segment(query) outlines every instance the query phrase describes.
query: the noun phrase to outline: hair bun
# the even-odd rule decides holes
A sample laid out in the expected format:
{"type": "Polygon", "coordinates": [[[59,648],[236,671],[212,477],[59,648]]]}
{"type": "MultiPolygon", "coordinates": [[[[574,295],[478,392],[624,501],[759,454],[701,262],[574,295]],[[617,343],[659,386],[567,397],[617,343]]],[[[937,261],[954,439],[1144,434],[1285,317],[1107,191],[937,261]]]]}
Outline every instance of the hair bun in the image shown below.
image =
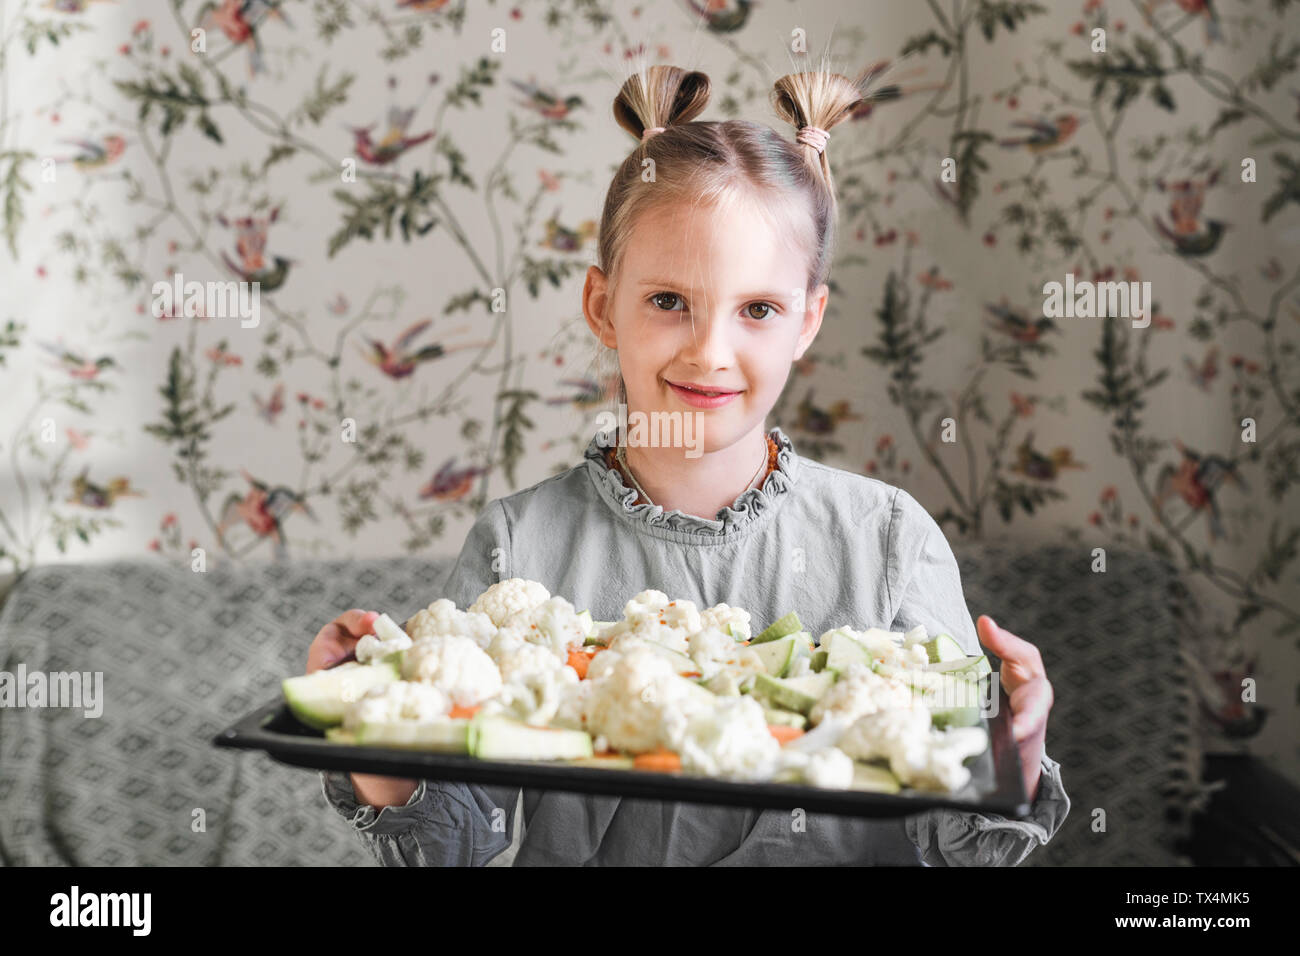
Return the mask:
{"type": "Polygon", "coordinates": [[[772,105],[777,114],[796,129],[796,142],[803,147],[805,159],[819,170],[828,188],[834,192],[829,164],[825,151],[830,131],[851,116],[853,109],[868,97],[867,86],[882,69],[874,66],[866,69],[854,79],[825,69],[787,74],[776,81],[771,92],[772,105]]]}
{"type": "Polygon", "coordinates": [[[669,127],[689,122],[703,112],[711,92],[711,84],[707,75],[698,71],[687,71],[675,66],[655,65],[636,72],[627,78],[614,101],[613,110],[616,122],[641,142],[669,127]]]}

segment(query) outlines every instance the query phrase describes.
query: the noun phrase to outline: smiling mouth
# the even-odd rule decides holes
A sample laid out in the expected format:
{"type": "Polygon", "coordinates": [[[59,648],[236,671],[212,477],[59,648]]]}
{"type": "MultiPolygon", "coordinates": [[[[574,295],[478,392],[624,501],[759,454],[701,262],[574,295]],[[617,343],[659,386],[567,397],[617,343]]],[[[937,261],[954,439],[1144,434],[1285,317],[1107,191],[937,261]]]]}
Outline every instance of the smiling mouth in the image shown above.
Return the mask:
{"type": "Polygon", "coordinates": [[[738,392],[734,390],[705,390],[692,386],[669,381],[668,384],[678,388],[708,397],[714,397],[724,395],[737,394],[738,392]]]}

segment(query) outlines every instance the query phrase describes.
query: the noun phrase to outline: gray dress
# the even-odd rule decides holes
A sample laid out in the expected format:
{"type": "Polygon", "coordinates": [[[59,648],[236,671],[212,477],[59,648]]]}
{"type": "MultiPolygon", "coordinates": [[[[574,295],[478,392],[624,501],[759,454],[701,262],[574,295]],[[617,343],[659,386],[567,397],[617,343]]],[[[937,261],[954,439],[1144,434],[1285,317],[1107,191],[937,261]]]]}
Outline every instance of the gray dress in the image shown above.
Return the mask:
{"type": "MultiPolygon", "coordinates": [[[[779,426],[769,431],[779,448],[776,470],[711,520],[643,503],[601,456],[605,434],[593,435],[580,465],[490,503],[475,522],[445,583],[431,588],[425,605],[442,596],[465,608],[493,583],[513,576],[536,580],[599,620],[618,620],[629,597],[650,587],[704,607],[723,602],[749,610],[756,631],[793,609],[814,637],[838,625],[904,631],[921,623],[930,633],[947,632],[970,654],[983,653],[963,595],[957,562],[938,524],[910,494],[887,483],[800,457],[779,426]]],[[[878,820],[780,810],[760,810],[422,780],[407,805],[380,809],[358,804],[346,772],[321,772],[324,795],[384,865],[1015,865],[1058,831],[1070,808],[1057,762],[1044,755],[1038,796],[1025,820],[951,810],[932,810],[908,817],[878,820]]],[[[383,609],[401,621],[419,609],[383,609]]]]}

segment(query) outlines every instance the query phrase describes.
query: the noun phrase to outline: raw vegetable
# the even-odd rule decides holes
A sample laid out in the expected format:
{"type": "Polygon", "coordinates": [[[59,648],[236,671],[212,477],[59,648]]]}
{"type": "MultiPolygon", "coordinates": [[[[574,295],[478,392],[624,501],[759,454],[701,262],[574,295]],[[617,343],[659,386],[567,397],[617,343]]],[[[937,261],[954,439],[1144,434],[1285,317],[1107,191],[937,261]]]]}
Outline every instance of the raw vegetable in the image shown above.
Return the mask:
{"type": "Polygon", "coordinates": [[[859,761],[855,761],[852,789],[884,793],[898,793],[901,787],[897,777],[888,769],[859,761]]]}
{"type": "Polygon", "coordinates": [[[755,677],[754,693],[768,701],[773,706],[807,715],[816,702],[834,681],[834,675],[828,671],[808,675],[804,677],[785,680],[761,673],[755,677]]]}
{"type": "Polygon", "coordinates": [[[797,632],[803,629],[797,614],[791,611],[770,625],[750,641],[751,646],[766,643],[797,632]]]}
{"type": "Polygon", "coordinates": [[[671,751],[661,749],[636,755],[633,760],[633,764],[636,769],[663,772],[679,772],[682,768],[680,756],[676,753],[671,751]]]}
{"type": "Polygon", "coordinates": [[[483,759],[506,760],[560,760],[593,756],[592,737],[584,731],[534,726],[497,716],[485,716],[481,714],[469,722],[469,749],[473,756],[483,759]]]}
{"type": "Polygon", "coordinates": [[[346,704],[361,697],[370,687],[394,681],[400,678],[399,658],[395,655],[370,664],[350,662],[310,674],[289,678],[282,681],[282,691],[290,709],[294,716],[308,726],[322,730],[342,724],[346,704]]]}
{"type": "Polygon", "coordinates": [[[767,674],[776,677],[785,677],[797,657],[809,655],[809,650],[800,633],[797,632],[771,641],[762,643],[752,648],[761,661],[767,674]]]}
{"type": "Polygon", "coordinates": [[[938,663],[962,659],[967,655],[954,638],[947,634],[940,634],[932,639],[921,644],[926,650],[932,663],[938,663]]]}
{"type": "Polygon", "coordinates": [[[469,749],[469,720],[465,718],[451,718],[443,720],[425,722],[406,720],[362,723],[356,731],[355,740],[357,744],[450,753],[467,753],[469,749]]]}
{"type": "Polygon", "coordinates": [[[803,735],[805,731],[800,728],[787,725],[775,724],[768,724],[769,733],[780,742],[784,744],[803,735]]]}

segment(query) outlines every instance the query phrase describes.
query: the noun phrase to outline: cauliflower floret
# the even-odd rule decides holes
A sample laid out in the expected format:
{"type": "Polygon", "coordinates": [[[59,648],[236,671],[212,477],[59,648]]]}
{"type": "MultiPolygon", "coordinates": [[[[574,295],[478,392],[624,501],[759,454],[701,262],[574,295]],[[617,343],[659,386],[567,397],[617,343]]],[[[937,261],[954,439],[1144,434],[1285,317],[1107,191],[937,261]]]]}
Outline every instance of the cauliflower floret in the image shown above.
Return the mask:
{"type": "Polygon", "coordinates": [[[502,687],[501,675],[493,659],[470,638],[458,636],[441,636],[418,640],[405,654],[403,662],[403,678],[429,683],[449,694],[455,706],[474,706],[499,693],[502,687]]]}
{"type": "MultiPolygon", "coordinates": [[[[559,709],[580,682],[577,674],[571,667],[559,665],[538,669],[529,669],[513,675],[504,685],[500,694],[485,704],[484,708],[487,713],[501,713],[534,725],[545,726],[552,724],[559,709]]],[[[548,652],[533,645],[524,645],[540,652],[546,659],[555,660],[548,652]]]]}
{"type": "Polygon", "coordinates": [[[355,648],[356,660],[361,663],[367,663],[409,648],[413,643],[411,637],[405,632],[386,614],[380,614],[373,624],[373,634],[362,635],[355,648]]]}
{"type": "Polygon", "coordinates": [[[634,625],[628,622],[620,622],[618,627],[607,632],[604,637],[608,647],[612,649],[624,649],[645,641],[650,641],[685,655],[689,653],[689,637],[679,629],[662,624],[657,619],[652,621],[643,621],[634,625]]]}
{"type": "Polygon", "coordinates": [[[801,748],[787,744],[782,749],[775,776],[779,782],[802,782],[809,785],[837,789],[849,789],[852,785],[854,774],[854,760],[838,747],[824,742],[813,746],[801,748]]]}
{"type": "Polygon", "coordinates": [[[566,665],[548,646],[528,641],[521,631],[511,628],[502,628],[488,649],[488,653],[499,668],[503,682],[520,679],[527,674],[554,671],[566,665]]]}
{"type": "Polygon", "coordinates": [[[852,785],[854,774],[854,766],[852,758],[838,747],[827,747],[811,753],[804,769],[804,781],[810,785],[827,788],[848,789],[852,785]]]}
{"type": "Polygon", "coordinates": [[[732,607],[724,603],[719,603],[700,612],[701,628],[714,627],[723,632],[728,633],[737,641],[749,640],[752,636],[751,629],[751,614],[741,607],[732,607]]]}
{"type": "Polygon", "coordinates": [[[624,621],[635,622],[650,616],[658,617],[658,611],[669,603],[669,599],[664,592],[653,589],[647,589],[640,592],[627,601],[624,607],[624,621]]]}
{"type": "Polygon", "coordinates": [[[815,725],[833,715],[847,722],[880,710],[912,707],[915,701],[913,691],[898,679],[882,677],[865,664],[854,662],[848,666],[837,681],[814,705],[809,715],[810,722],[815,725]]]}
{"type": "MultiPolygon", "coordinates": [[[[874,627],[860,632],[846,625],[824,632],[818,640],[818,646],[827,647],[833,634],[842,633],[852,638],[867,649],[874,660],[902,668],[914,668],[927,666],[929,662],[928,652],[918,643],[908,643],[903,632],[889,632],[874,627]]],[[[914,629],[907,634],[914,634],[918,629],[914,629]]],[[[924,635],[924,629],[920,628],[921,634],[924,635]]]]}
{"type": "Polygon", "coordinates": [[[683,769],[716,776],[750,780],[766,779],[773,773],[779,760],[780,744],[769,732],[762,706],[750,696],[716,697],[711,709],[700,711],[689,718],[677,747],[681,757],[683,769]]]}
{"type": "Polygon", "coordinates": [[[938,732],[932,728],[928,710],[918,707],[880,711],[861,717],[846,731],[839,744],[840,748],[855,759],[867,760],[879,757],[887,758],[892,771],[902,784],[920,789],[958,790],[970,780],[970,771],[962,764],[966,757],[982,752],[987,747],[987,735],[981,727],[958,728],[938,732]]]}
{"type": "Polygon", "coordinates": [[[651,589],[640,592],[627,602],[624,608],[624,619],[601,631],[602,637],[612,648],[620,635],[631,634],[661,644],[683,654],[687,654],[690,638],[702,628],[701,616],[695,604],[689,600],[670,601],[663,592],[651,589]]]}
{"type": "Polygon", "coordinates": [[[452,706],[450,698],[440,688],[427,684],[408,681],[395,681],[371,687],[359,698],[344,705],[343,728],[355,731],[361,723],[406,720],[422,721],[435,720],[447,716],[452,706]]]}
{"type": "MultiPolygon", "coordinates": [[[[571,729],[586,730],[588,721],[587,710],[591,692],[594,685],[591,680],[581,680],[572,684],[567,684],[561,688],[561,698],[551,722],[552,726],[571,729]]],[[[598,750],[607,748],[595,748],[598,750]]]]}
{"type": "Polygon", "coordinates": [[[706,679],[711,677],[729,663],[734,663],[740,651],[749,649],[728,634],[711,625],[705,627],[689,639],[689,655],[699,668],[701,675],[706,679]]]}
{"type": "Polygon", "coordinates": [[[606,736],[611,747],[624,751],[641,752],[673,746],[691,715],[712,702],[712,694],[674,673],[672,664],[661,654],[644,647],[631,647],[624,653],[608,650],[595,655],[587,673],[593,685],[587,701],[587,722],[590,732],[606,736]]]}
{"type": "Polygon", "coordinates": [[[566,660],[569,645],[576,644],[582,646],[586,636],[586,629],[572,603],[562,597],[552,597],[533,607],[514,612],[506,620],[503,627],[519,630],[527,641],[547,647],[562,661],[566,660]]]}
{"type": "Polygon", "coordinates": [[[873,659],[902,668],[914,668],[927,666],[929,662],[928,652],[921,644],[915,643],[908,645],[902,643],[905,637],[902,633],[885,631],[875,628],[860,632],[844,629],[870,650],[873,659]],[[894,633],[899,634],[895,640],[894,633]]]}
{"type": "Polygon", "coordinates": [[[406,629],[414,639],[444,635],[455,635],[469,637],[481,648],[485,649],[495,635],[497,627],[488,616],[480,612],[459,610],[451,600],[443,598],[435,601],[426,608],[416,612],[406,624],[406,629]]]}
{"type": "Polygon", "coordinates": [[[548,590],[538,582],[516,577],[495,583],[482,593],[468,609],[471,612],[480,612],[486,614],[497,627],[502,626],[511,615],[522,610],[528,610],[548,600],[551,596],[548,590]]]}
{"type": "Polygon", "coordinates": [[[909,647],[929,641],[926,629],[923,625],[918,625],[903,634],[902,643],[903,647],[909,647]]]}

